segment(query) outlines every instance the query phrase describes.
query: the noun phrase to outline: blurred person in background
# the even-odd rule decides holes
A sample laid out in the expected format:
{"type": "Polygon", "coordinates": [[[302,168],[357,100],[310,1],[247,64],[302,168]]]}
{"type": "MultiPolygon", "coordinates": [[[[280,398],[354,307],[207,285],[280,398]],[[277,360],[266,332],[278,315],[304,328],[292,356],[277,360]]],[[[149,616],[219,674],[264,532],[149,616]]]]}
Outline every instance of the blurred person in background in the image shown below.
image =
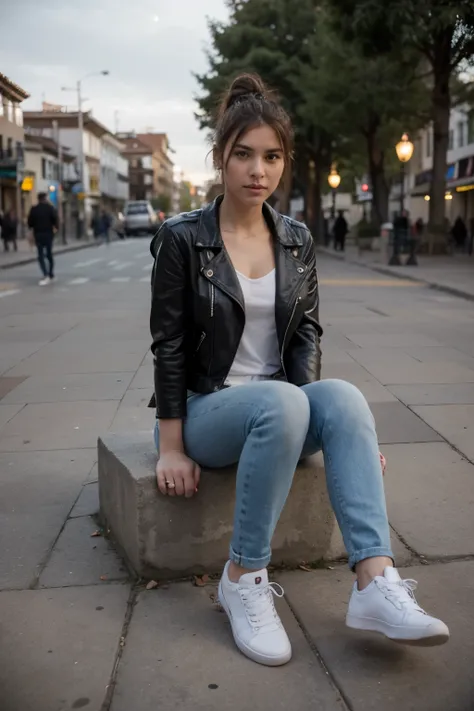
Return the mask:
{"type": "Polygon", "coordinates": [[[38,193],[38,204],[31,208],[28,218],[28,226],[32,231],[38,254],[38,261],[43,277],[39,283],[41,287],[50,284],[54,279],[54,261],[52,249],[54,236],[58,229],[58,218],[56,210],[51,203],[47,201],[47,197],[46,193],[38,193]]]}
{"type": "Polygon", "coordinates": [[[17,251],[17,237],[18,221],[15,213],[13,209],[9,209],[0,221],[1,237],[4,244],[4,251],[8,253],[10,244],[12,244],[14,251],[17,251]]]}

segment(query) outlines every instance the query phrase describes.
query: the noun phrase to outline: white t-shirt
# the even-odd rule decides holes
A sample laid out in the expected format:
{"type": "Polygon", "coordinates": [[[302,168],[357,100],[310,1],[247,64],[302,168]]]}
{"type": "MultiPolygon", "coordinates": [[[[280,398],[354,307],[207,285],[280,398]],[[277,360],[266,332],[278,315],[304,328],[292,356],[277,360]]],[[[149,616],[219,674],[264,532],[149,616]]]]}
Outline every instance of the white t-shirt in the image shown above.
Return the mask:
{"type": "Polygon", "coordinates": [[[238,385],[254,380],[266,379],[281,369],[281,364],[275,317],[275,305],[276,273],[274,269],[265,276],[255,279],[251,279],[237,272],[238,277],[244,298],[246,319],[245,325],[239,346],[226,382],[227,385],[238,385]]]}

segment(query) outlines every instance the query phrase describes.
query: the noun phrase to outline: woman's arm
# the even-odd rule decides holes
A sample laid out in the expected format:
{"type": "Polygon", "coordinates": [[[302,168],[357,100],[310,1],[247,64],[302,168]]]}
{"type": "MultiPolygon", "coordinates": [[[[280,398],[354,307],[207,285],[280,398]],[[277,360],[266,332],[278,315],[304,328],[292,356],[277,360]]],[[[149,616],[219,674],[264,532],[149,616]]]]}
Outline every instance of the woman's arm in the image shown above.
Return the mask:
{"type": "Polygon", "coordinates": [[[187,393],[186,388],[186,361],[185,345],[187,320],[185,310],[185,301],[187,270],[185,259],[178,245],[178,239],[165,223],[161,228],[156,238],[158,243],[152,277],[152,299],[150,319],[150,327],[152,338],[151,350],[154,356],[154,377],[157,417],[161,419],[183,418],[186,414],[187,393]]]}
{"type": "Polygon", "coordinates": [[[319,323],[319,293],[316,266],[316,257],[313,239],[308,231],[308,241],[302,259],[307,266],[308,282],[307,307],[289,344],[285,356],[285,365],[289,381],[294,384],[301,385],[320,379],[321,371],[321,357],[320,338],[322,334],[322,329],[319,323]]]}

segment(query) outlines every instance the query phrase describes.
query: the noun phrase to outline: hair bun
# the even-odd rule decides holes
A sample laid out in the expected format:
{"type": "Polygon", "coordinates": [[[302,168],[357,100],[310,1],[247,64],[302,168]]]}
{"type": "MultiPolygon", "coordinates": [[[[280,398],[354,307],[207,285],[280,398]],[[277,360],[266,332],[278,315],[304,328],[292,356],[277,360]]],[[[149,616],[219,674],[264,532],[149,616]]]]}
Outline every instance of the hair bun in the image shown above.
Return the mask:
{"type": "Polygon", "coordinates": [[[261,99],[267,98],[268,91],[264,83],[258,75],[247,73],[238,76],[232,83],[227,93],[224,104],[224,110],[228,109],[240,100],[249,95],[256,95],[256,98],[261,99]]]}

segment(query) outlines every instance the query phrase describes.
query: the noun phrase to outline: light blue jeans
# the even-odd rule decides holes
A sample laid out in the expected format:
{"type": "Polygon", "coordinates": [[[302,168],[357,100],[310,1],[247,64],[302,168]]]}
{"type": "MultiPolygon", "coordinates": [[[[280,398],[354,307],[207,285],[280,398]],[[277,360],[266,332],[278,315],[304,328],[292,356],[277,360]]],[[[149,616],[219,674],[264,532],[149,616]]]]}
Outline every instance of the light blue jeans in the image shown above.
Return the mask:
{"type": "MultiPolygon", "coordinates": [[[[230,558],[237,564],[250,569],[262,569],[270,563],[272,536],[291,487],[299,459],[323,450],[329,497],[342,533],[351,569],[358,561],[377,556],[387,556],[393,559],[391,547],[378,445],[373,416],[363,395],[354,385],[341,380],[323,380],[300,387],[277,381],[261,381],[227,388],[208,395],[193,395],[188,401],[188,413],[184,423],[184,441],[186,454],[203,467],[219,468],[238,463],[233,535],[230,548],[230,558]]],[[[159,429],[157,420],[155,443],[159,448],[159,429]]]]}

